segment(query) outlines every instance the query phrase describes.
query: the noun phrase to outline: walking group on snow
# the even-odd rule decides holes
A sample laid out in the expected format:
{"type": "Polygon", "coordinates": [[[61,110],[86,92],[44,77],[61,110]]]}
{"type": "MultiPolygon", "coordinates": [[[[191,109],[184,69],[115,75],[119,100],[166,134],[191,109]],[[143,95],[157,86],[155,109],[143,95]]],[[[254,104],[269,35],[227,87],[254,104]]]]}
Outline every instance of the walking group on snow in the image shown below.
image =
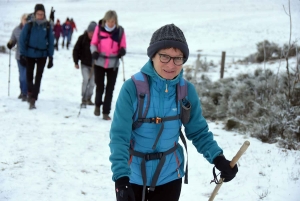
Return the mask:
{"type": "MultiPolygon", "coordinates": [[[[82,102],[81,106],[90,105],[95,105],[94,115],[100,116],[100,108],[102,105],[103,119],[107,120],[111,120],[110,114],[112,98],[118,72],[119,63],[119,59],[126,54],[126,37],[123,29],[118,23],[118,18],[115,11],[109,10],[97,25],[93,20],[85,31],[78,39],[73,50],[73,59],[75,64],[75,68],[79,69],[79,61],[81,61],[81,70],[83,78],[82,87],[82,102]],[[95,104],[91,101],[95,84],[96,90],[95,104]],[[105,76],[107,81],[104,84],[105,76]]],[[[77,29],[74,20],[67,18],[66,22],[61,25],[59,18],[54,25],[54,10],[51,10],[50,17],[50,21],[47,20],[44,5],[40,4],[36,4],[33,14],[29,15],[26,14],[22,15],[21,22],[13,31],[7,46],[10,50],[17,44],[16,58],[19,70],[21,95],[18,97],[24,101],[29,101],[29,109],[36,109],[36,102],[38,99],[43,73],[47,60],[48,60],[47,68],[53,68],[53,61],[54,49],[58,50],[60,36],[62,36],[62,48],[66,44],[67,50],[70,45],[73,31],[77,29]],[[33,74],[36,67],[36,75],[33,74]]]]}

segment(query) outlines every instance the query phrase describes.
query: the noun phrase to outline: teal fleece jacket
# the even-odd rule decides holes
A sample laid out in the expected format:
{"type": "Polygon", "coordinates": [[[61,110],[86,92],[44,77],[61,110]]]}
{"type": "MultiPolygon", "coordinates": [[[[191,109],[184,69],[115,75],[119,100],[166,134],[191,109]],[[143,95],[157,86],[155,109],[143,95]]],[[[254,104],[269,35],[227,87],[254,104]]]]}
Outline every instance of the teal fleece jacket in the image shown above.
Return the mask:
{"type": "MultiPolygon", "coordinates": [[[[171,148],[178,143],[178,149],[172,154],[167,155],[165,164],[162,169],[157,182],[157,186],[167,183],[184,176],[184,158],[183,149],[178,142],[182,124],[180,120],[175,120],[164,122],[164,129],[155,149],[153,151],[152,147],[162,124],[143,123],[141,127],[134,130],[132,128],[134,114],[137,109],[138,99],[135,85],[132,79],[128,79],[123,85],[119,94],[116,105],[110,132],[110,145],[111,154],[109,158],[111,162],[111,169],[113,173],[112,180],[115,181],[120,178],[126,176],[130,178],[130,182],[139,185],[143,185],[141,170],[141,158],[133,156],[129,163],[130,156],[129,151],[130,148],[143,153],[150,153],[163,152],[171,148]]],[[[214,139],[212,134],[209,130],[206,120],[202,115],[200,100],[194,86],[188,81],[188,92],[187,99],[191,105],[190,121],[183,125],[185,134],[188,140],[191,140],[197,151],[205,157],[209,163],[213,163],[214,158],[223,152],[214,139]]],[[[160,77],[156,72],[150,59],[142,68],[141,72],[145,73],[149,78],[150,93],[151,95],[149,110],[147,114],[147,118],[172,116],[180,113],[180,109],[176,103],[176,85],[183,76],[183,69],[177,77],[172,80],[167,80],[160,77]],[[164,92],[167,87],[168,92],[164,92]]],[[[146,162],[147,187],[150,185],[159,160],[151,160],[146,162]]]]}

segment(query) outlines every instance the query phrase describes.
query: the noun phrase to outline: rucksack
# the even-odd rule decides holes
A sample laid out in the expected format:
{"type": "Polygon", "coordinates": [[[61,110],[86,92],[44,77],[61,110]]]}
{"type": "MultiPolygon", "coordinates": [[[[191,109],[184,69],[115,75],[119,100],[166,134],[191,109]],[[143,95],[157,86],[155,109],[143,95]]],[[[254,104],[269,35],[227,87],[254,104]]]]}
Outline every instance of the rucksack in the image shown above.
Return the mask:
{"type": "MultiPolygon", "coordinates": [[[[158,117],[150,118],[146,118],[150,104],[150,89],[147,75],[141,72],[139,72],[131,77],[136,87],[138,99],[137,109],[134,114],[133,119],[134,122],[132,126],[132,130],[138,128],[144,123],[151,123],[162,124],[161,128],[158,134],[152,149],[156,149],[156,144],[158,141],[164,127],[164,122],[173,120],[180,119],[183,124],[189,123],[191,105],[189,101],[186,99],[187,95],[187,81],[183,78],[180,79],[179,83],[177,83],[176,89],[177,99],[176,103],[178,109],[178,104],[179,102],[181,107],[179,115],[172,116],[160,118],[158,117]],[[145,99],[146,97],[146,106],[144,112],[143,111],[145,99]]],[[[150,188],[153,191],[164,163],[166,155],[173,153],[177,149],[177,145],[170,149],[165,152],[159,153],[146,154],[130,149],[129,151],[131,155],[136,156],[142,158],[142,166],[145,166],[145,161],[159,159],[160,161],[154,174],[150,188]]],[[[180,127],[180,137],[183,144],[187,154],[187,146],[185,138],[180,127]]],[[[147,167],[142,167],[142,174],[144,187],[143,190],[144,191],[146,187],[146,175],[145,168],[147,167]]],[[[184,183],[188,184],[188,157],[187,157],[185,178],[184,183]]]]}

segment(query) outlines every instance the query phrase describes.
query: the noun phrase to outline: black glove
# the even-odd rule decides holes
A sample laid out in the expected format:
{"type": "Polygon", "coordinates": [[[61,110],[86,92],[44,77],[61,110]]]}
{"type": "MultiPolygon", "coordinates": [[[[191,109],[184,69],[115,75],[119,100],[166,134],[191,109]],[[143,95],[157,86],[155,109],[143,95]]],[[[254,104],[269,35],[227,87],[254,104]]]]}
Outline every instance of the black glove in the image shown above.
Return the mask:
{"type": "Polygon", "coordinates": [[[7,44],[7,48],[10,49],[12,49],[13,45],[12,47],[12,44],[10,40],[7,44]]]}
{"type": "Polygon", "coordinates": [[[53,23],[54,21],[54,14],[55,10],[53,10],[53,7],[51,8],[50,17],[49,16],[50,20],[52,20],[53,23]]]}
{"type": "Polygon", "coordinates": [[[27,58],[25,56],[21,55],[20,56],[20,64],[25,67],[27,66],[27,58]]]}
{"type": "Polygon", "coordinates": [[[130,183],[129,182],[129,178],[127,177],[121,177],[115,181],[115,185],[116,195],[117,201],[135,201],[135,198],[133,190],[130,183]]]}
{"type": "Polygon", "coordinates": [[[118,57],[120,58],[126,54],[126,50],[122,47],[118,52],[118,57]]]}
{"type": "Polygon", "coordinates": [[[216,168],[221,172],[221,178],[224,178],[224,182],[228,182],[232,180],[235,176],[238,171],[238,168],[236,164],[233,168],[231,168],[230,163],[225,157],[221,155],[216,157],[213,162],[214,163],[216,168]]]}
{"type": "Polygon", "coordinates": [[[92,53],[92,56],[93,60],[97,60],[99,57],[99,53],[95,51],[95,52],[92,53]]]}
{"type": "Polygon", "coordinates": [[[53,57],[49,57],[48,62],[47,68],[49,69],[53,67],[53,57]]]}

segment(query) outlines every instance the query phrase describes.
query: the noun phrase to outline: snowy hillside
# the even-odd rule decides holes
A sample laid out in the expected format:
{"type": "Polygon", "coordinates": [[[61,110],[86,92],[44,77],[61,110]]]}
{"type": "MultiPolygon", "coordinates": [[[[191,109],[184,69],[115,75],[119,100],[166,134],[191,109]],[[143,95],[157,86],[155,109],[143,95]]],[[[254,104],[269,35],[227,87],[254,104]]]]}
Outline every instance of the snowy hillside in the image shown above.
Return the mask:
{"type": "MultiPolygon", "coordinates": [[[[72,57],[72,51],[61,48],[54,56],[54,68],[44,70],[39,99],[36,104],[37,110],[28,111],[28,104],[16,99],[19,94],[18,70],[13,51],[10,60],[9,54],[0,54],[0,201],[70,201],[115,200],[114,191],[114,184],[111,179],[110,163],[108,159],[110,152],[108,147],[110,122],[102,120],[102,116],[98,117],[94,116],[92,106],[81,110],[81,114],[78,116],[81,99],[81,85],[82,79],[80,70],[75,69],[72,57]]],[[[66,0],[57,0],[49,1],[43,0],[48,18],[51,5],[56,10],[55,17],[63,21],[68,17],[73,17],[79,30],[73,34],[72,46],[91,20],[98,21],[108,9],[115,9],[119,16],[119,22],[126,30],[128,53],[124,58],[126,79],[138,71],[147,60],[146,51],[152,33],[161,26],[168,23],[173,23],[182,28],[188,42],[191,55],[186,65],[191,65],[195,61],[198,49],[208,55],[206,59],[219,61],[223,50],[232,57],[226,58],[226,68],[225,77],[234,75],[241,71],[249,72],[262,65],[253,64],[246,66],[230,64],[232,61],[256,52],[256,43],[266,39],[281,45],[288,42],[289,32],[289,19],[283,9],[283,4],[287,9],[288,1],[282,0],[244,0],[240,1],[226,0],[221,1],[217,0],[208,1],[198,0],[174,1],[167,0],[153,1],[130,0],[126,1],[66,0]]],[[[258,200],[275,201],[300,201],[300,151],[292,151],[279,148],[274,144],[265,144],[245,134],[224,131],[221,122],[209,122],[210,130],[215,134],[215,138],[228,158],[232,158],[246,139],[252,144],[239,162],[239,172],[234,180],[222,186],[215,200],[233,200],[254,201],[258,200]]],[[[180,200],[185,201],[207,200],[216,185],[211,183],[213,166],[204,159],[189,141],[189,184],[183,186],[180,200]]],[[[0,5],[0,45],[6,45],[14,27],[18,25],[22,14],[32,12],[36,2],[27,0],[1,0],[0,5]]],[[[300,0],[291,0],[291,9],[293,22],[292,41],[300,40],[300,0]]],[[[112,110],[123,82],[123,72],[120,68],[114,93],[112,110]]],[[[214,81],[219,77],[219,71],[215,70],[207,73],[214,81]]],[[[278,63],[265,66],[277,72],[278,63]]],[[[296,59],[291,59],[293,65],[296,59]]]]}

